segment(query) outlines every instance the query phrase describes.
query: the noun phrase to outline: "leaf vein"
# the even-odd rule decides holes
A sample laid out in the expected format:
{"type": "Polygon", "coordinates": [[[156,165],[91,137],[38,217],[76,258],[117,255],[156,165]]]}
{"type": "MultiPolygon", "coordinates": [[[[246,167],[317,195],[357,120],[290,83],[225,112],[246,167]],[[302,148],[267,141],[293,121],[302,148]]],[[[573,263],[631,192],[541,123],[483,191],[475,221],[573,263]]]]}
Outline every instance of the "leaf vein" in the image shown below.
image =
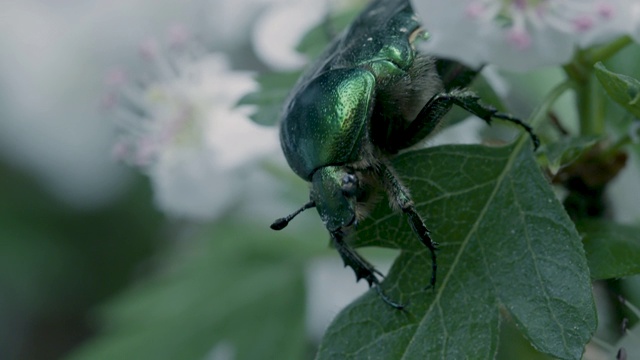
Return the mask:
{"type": "MultiPolygon", "coordinates": [[[[453,275],[463,253],[469,242],[478,229],[479,225],[487,215],[489,210],[489,206],[496,197],[498,190],[506,179],[510,169],[512,169],[513,165],[521,150],[521,146],[516,146],[509,156],[505,165],[502,171],[495,181],[495,185],[483,208],[478,215],[477,219],[464,240],[452,263],[450,268],[445,277],[435,298],[425,313],[421,321],[421,324],[428,317],[433,310],[434,305],[439,305],[442,294],[448,283],[453,275]]],[[[406,359],[407,351],[416,339],[417,330],[413,335],[408,345],[405,349],[401,359],[406,359]]]]}

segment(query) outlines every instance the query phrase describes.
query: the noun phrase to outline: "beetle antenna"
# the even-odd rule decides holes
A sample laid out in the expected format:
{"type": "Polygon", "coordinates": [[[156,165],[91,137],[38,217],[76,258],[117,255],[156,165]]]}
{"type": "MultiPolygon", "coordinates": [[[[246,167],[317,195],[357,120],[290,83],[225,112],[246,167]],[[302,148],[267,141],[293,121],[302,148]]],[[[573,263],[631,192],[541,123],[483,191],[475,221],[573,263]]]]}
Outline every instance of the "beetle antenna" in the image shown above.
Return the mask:
{"type": "Polygon", "coordinates": [[[283,218],[280,218],[273,222],[270,227],[274,230],[280,230],[286,227],[291,220],[296,216],[305,210],[315,207],[316,205],[314,201],[311,201],[307,203],[302,207],[293,213],[283,218]]]}

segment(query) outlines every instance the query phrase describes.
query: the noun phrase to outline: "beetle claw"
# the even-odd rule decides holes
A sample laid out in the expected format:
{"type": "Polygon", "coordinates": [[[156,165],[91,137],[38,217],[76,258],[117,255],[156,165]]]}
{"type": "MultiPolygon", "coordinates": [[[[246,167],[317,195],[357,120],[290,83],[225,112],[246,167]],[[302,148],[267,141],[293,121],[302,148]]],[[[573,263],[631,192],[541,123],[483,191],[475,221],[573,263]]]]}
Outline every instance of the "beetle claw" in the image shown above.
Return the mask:
{"type": "Polygon", "coordinates": [[[392,307],[398,310],[402,310],[404,309],[406,305],[400,304],[393,301],[386,296],[379,285],[379,284],[375,286],[375,287],[378,294],[383,300],[386,303],[392,307]]]}
{"type": "Polygon", "coordinates": [[[342,233],[339,231],[335,231],[331,233],[331,238],[334,245],[343,260],[345,267],[348,266],[352,268],[356,276],[357,282],[361,279],[365,279],[369,285],[369,287],[374,287],[384,302],[396,309],[402,310],[405,306],[391,300],[382,290],[380,286],[380,280],[375,276],[377,274],[384,278],[382,273],[377,270],[354,250],[344,241],[342,233]]]}

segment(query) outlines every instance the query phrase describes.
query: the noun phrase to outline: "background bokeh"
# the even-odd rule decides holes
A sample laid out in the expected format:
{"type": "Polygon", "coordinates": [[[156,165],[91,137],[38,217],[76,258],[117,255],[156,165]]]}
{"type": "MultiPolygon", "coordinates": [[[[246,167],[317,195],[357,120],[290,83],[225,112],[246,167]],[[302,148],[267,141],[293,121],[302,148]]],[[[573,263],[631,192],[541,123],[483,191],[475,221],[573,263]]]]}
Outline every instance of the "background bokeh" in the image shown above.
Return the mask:
{"type": "Polygon", "coordinates": [[[258,1],[247,2],[154,0],[114,1],[20,1],[2,0],[0,6],[0,194],[0,359],[56,359],[94,334],[97,326],[91,309],[154,269],[152,256],[167,246],[179,225],[170,221],[154,209],[151,191],[145,178],[115,161],[110,154],[114,139],[114,127],[101,103],[105,90],[105,78],[112,67],[126,67],[133,73],[143,69],[138,54],[139,45],[148,38],[164,39],[173,24],[187,24],[207,47],[234,54],[234,62],[240,69],[258,65],[251,50],[249,24],[267,3],[258,1]]]}
{"type": "MultiPolygon", "coordinates": [[[[147,177],[115,161],[112,154],[116,130],[105,107],[106,79],[113,68],[125,68],[132,74],[144,72],[145,63],[140,61],[140,45],[151,38],[167,42],[175,25],[185,26],[205,49],[227,54],[234,70],[261,71],[296,69],[306,62],[291,49],[309,27],[322,19],[322,2],[274,0],[91,0],[0,0],[0,255],[0,359],[119,358],[115,354],[147,354],[165,341],[177,352],[160,357],[230,359],[239,354],[252,359],[271,353],[294,359],[303,354],[311,358],[322,331],[341,307],[367,288],[362,282],[355,286],[352,271],[343,269],[315,214],[304,214],[283,233],[272,234],[267,225],[304,203],[308,195],[306,186],[287,170],[280,153],[242,174],[244,187],[220,215],[204,224],[168,217],[155,208],[153,192],[147,177]],[[231,340],[244,346],[241,350],[229,345],[231,340]],[[257,340],[254,333],[271,335],[257,340]]],[[[626,223],[640,220],[640,193],[636,192],[639,174],[635,159],[629,169],[610,191],[618,214],[626,223]]],[[[390,265],[390,252],[364,251],[383,270],[390,265]]],[[[640,300],[638,279],[615,286],[640,300]]],[[[210,183],[215,188],[237,183],[232,177],[225,183],[210,183]]],[[[251,139],[238,139],[238,146],[251,146],[251,139]]],[[[457,137],[446,134],[438,141],[447,142],[457,137]]]]}

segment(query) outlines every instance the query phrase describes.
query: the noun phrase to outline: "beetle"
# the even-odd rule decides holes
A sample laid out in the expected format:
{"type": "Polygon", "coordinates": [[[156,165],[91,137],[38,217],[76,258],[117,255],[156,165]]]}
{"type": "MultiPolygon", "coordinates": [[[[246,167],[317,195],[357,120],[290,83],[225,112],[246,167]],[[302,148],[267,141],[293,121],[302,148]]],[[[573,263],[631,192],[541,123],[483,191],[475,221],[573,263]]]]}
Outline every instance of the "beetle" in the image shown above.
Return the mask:
{"type": "Polygon", "coordinates": [[[437,268],[436,246],[422,218],[416,210],[409,191],[398,177],[390,162],[394,155],[417,144],[436,129],[445,114],[456,105],[490,123],[493,117],[514,122],[528,132],[537,148],[539,142],[530,126],[516,118],[480,103],[479,97],[465,88],[477,72],[452,61],[434,58],[415,49],[416,40],[428,38],[428,33],[423,29],[408,0],[374,0],[358,15],[348,28],[333,40],[317,61],[308,68],[295,85],[285,103],[280,124],[280,142],[287,162],[296,174],[310,183],[310,201],[293,213],[274,222],[270,228],[280,231],[296,216],[304,210],[315,207],[344,263],[354,270],[357,280],[365,279],[386,303],[400,310],[403,305],[390,299],[380,288],[379,272],[345,241],[374,202],[378,189],[386,192],[392,208],[405,214],[411,228],[418,238],[430,251],[432,264],[430,286],[435,288],[437,268]]]}

